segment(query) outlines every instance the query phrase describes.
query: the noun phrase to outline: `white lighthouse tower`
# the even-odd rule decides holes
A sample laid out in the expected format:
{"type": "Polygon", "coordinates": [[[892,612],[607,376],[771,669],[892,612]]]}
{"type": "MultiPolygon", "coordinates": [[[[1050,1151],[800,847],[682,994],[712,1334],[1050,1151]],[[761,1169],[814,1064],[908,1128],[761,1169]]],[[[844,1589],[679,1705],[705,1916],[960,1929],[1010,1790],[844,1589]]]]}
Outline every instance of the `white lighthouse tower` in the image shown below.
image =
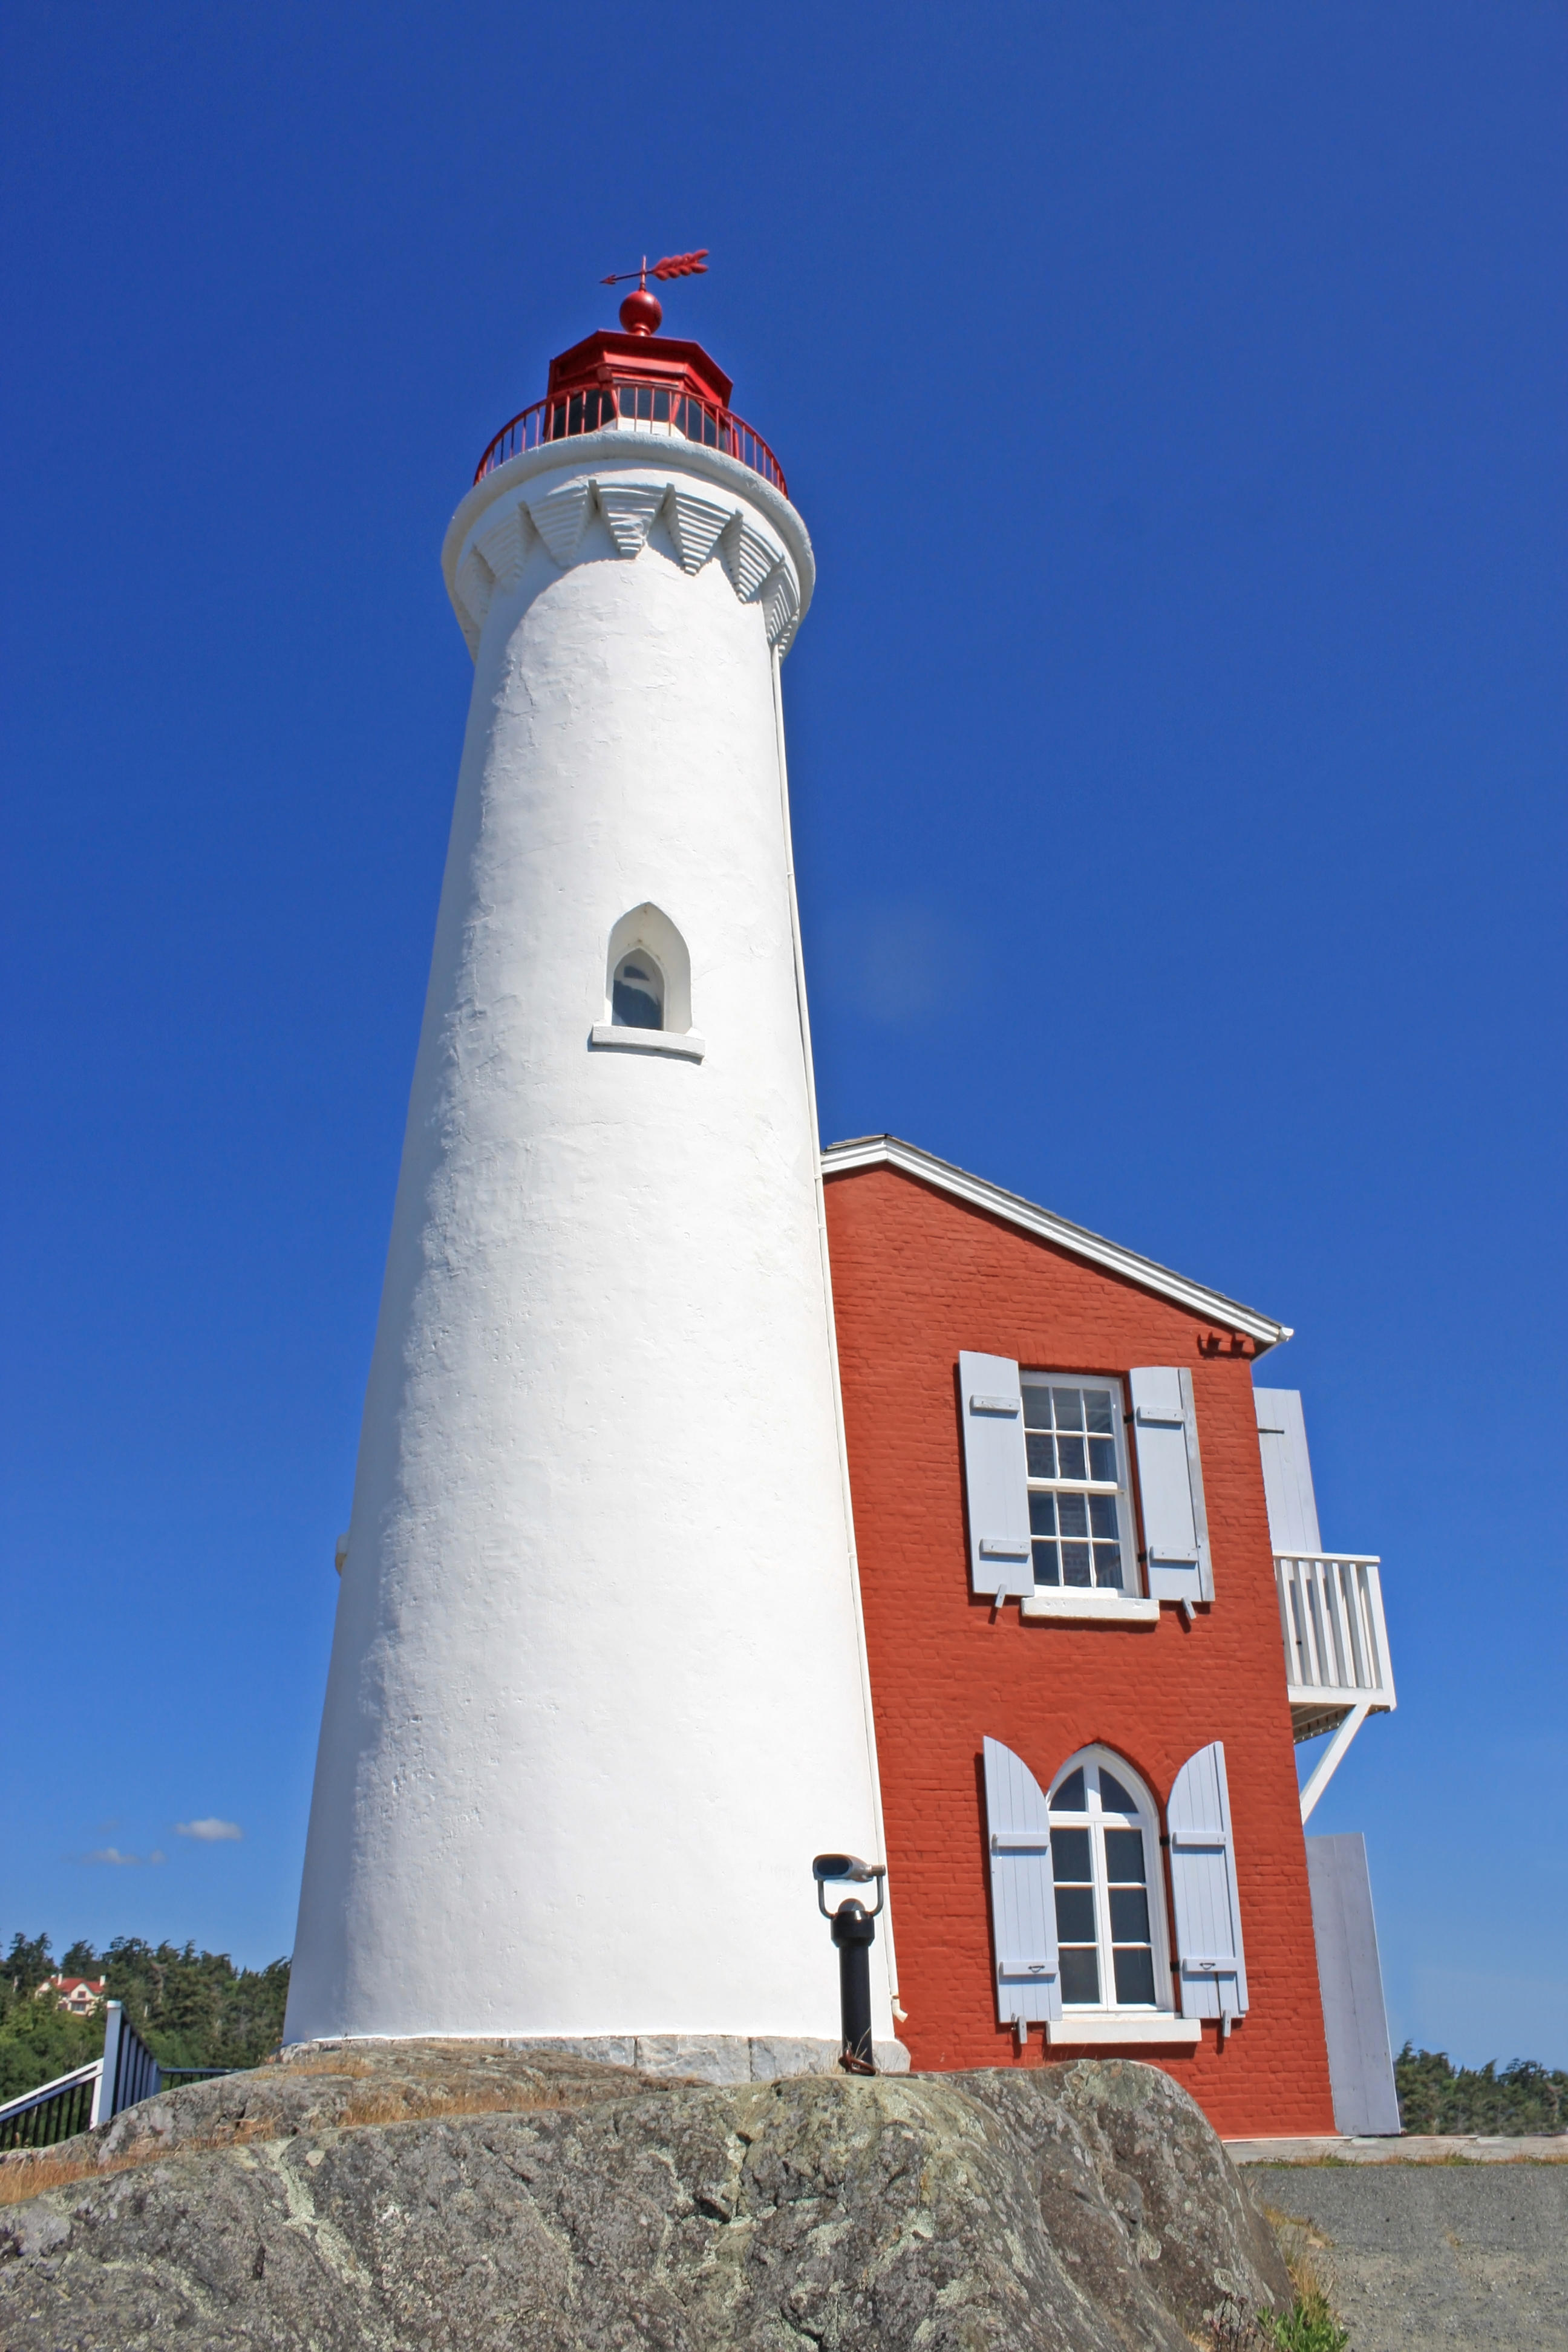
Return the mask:
{"type": "MultiPolygon", "coordinates": [[[[623,333],[597,333],[552,364],[548,397],[499,436],[446,535],[444,574],[476,668],[366,1402],[314,1788],[288,2017],[288,2036],[554,2036],[738,2072],[748,2043],[838,2045],[837,1963],[815,1901],[810,1862],[820,1849],[881,1858],[875,1762],[840,1429],[808,1038],[792,871],[778,667],[813,591],[812,547],[770,451],[730,412],[730,383],[697,345],[658,337],[659,304],[644,290],[622,306],[623,333]]],[[[886,1925],[872,1958],[874,2032],[892,2037],[886,1925]]]]}

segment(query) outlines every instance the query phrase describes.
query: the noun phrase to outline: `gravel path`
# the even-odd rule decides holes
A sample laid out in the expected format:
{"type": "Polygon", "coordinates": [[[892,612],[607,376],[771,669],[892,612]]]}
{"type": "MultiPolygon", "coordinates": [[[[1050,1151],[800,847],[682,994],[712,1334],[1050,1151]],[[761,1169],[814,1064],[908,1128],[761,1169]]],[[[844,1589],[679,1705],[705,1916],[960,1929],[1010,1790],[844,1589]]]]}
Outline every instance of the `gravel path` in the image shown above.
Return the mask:
{"type": "Polygon", "coordinates": [[[1516,2161],[1509,2164],[1248,2165],[1246,2176],[1256,2198],[1273,2211],[1309,2224],[1323,2250],[1311,2247],[1356,2352],[1403,2352],[1421,2345],[1460,2352],[1568,2352],[1568,2165],[1516,2161]]]}

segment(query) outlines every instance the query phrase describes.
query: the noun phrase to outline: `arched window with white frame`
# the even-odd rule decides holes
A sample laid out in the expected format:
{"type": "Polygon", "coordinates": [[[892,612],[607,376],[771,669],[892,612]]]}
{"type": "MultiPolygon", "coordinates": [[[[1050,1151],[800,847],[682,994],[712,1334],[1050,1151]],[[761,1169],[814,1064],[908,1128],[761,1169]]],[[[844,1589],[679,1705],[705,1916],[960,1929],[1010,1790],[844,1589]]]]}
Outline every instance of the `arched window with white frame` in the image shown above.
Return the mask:
{"type": "Polygon", "coordinates": [[[684,937],[668,915],[651,902],[646,902],[621,916],[610,929],[605,974],[605,1019],[592,1024],[588,1041],[591,1050],[628,1049],[638,1055],[664,1055],[700,1064],[706,1054],[705,1041],[692,1025],[691,961],[684,937]]]}
{"type": "Polygon", "coordinates": [[[1107,1748],[1093,1746],[1070,1758],[1051,1785],[1048,1813],[1063,2013],[1169,2012],[1172,2009],[1169,1932],[1163,1894],[1158,1812],[1145,1786],[1126,1761],[1107,1748]]]}
{"type": "Polygon", "coordinates": [[[646,901],[619,917],[609,933],[605,971],[605,1028],[645,1035],[663,1034],[675,1039],[690,1034],[692,1027],[692,992],[690,958],[685,939],[672,919],[654,903],[646,901]]]}

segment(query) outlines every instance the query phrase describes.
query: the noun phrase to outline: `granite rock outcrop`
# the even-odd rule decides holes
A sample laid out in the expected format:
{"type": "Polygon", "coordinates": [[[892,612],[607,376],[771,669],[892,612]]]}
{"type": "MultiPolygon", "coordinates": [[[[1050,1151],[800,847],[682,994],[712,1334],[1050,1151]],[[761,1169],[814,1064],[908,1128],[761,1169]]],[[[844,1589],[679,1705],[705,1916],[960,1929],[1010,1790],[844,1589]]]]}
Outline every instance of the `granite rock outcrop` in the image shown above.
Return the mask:
{"type": "Polygon", "coordinates": [[[103,2130],[0,2171],[0,2339],[6,2352],[132,2352],[174,2339],[195,2352],[361,2352],[462,2346],[466,2352],[618,2352],[622,2349],[913,2352],[1182,2352],[1290,2297],[1276,2244],[1213,2132],[1185,2093],[1161,2071],[1122,2060],[945,2076],[797,2077],[731,2085],[673,2082],[591,2062],[467,2045],[404,2045],[272,2066],[147,2101],[103,2130]]]}

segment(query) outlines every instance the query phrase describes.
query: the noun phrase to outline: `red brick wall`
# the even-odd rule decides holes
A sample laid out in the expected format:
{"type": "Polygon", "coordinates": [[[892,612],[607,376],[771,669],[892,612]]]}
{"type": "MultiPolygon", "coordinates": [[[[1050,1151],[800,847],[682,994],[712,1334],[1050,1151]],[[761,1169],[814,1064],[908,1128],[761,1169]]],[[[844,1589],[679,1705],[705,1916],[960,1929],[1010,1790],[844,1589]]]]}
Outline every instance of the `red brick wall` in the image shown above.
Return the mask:
{"type": "Polygon", "coordinates": [[[988,1875],[978,1759],[987,1733],[1020,1754],[1044,1787],[1070,1752],[1097,1740],[1125,1755],[1163,1804],[1180,1765],[1211,1739],[1225,1741],[1250,2004],[1224,2045],[1210,2022],[1196,2051],[1139,2051],[1184,2083],[1222,2133],[1233,2137],[1331,2133],[1333,2124],[1272,1559],[1247,1356],[1214,1352],[1213,1324],[886,1167],[828,1178],[826,1200],[852,1490],[874,1701],[905,2040],[917,2068],[1041,2063],[1042,2030],[1033,2028],[1025,2055],[995,2018],[988,1915],[988,1875]],[[1136,1364],[1186,1364],[1193,1371],[1216,1598],[1187,1628],[1173,1608],[1151,1629],[1021,1621],[1016,1603],[998,1612],[970,1596],[955,1366],[960,1349],[1003,1355],[1032,1368],[1125,1374],[1136,1364]]]}

